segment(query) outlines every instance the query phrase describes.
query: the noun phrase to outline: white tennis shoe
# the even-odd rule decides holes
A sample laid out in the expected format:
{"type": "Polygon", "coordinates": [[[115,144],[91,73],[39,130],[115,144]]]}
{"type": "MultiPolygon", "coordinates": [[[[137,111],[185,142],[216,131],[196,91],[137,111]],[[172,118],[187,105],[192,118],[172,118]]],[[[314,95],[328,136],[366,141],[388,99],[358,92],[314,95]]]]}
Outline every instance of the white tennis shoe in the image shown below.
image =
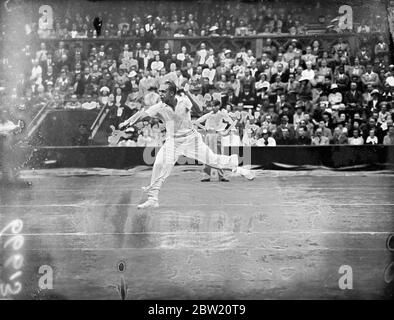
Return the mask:
{"type": "Polygon", "coordinates": [[[154,208],[158,208],[159,206],[159,205],[158,201],[152,198],[149,198],[148,200],[141,204],[136,207],[139,209],[154,208]]]}
{"type": "Polygon", "coordinates": [[[242,176],[249,180],[254,180],[255,176],[255,175],[251,170],[241,167],[237,167],[233,172],[242,176]]]}

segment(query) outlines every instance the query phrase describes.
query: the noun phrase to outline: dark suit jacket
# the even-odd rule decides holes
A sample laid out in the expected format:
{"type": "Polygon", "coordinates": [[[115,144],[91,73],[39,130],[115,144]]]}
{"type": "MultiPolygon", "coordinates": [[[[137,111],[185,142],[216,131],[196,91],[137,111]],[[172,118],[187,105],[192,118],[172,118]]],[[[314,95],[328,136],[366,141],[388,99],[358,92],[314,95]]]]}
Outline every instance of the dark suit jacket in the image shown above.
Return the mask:
{"type": "MultiPolygon", "coordinates": [[[[279,125],[276,130],[275,134],[274,135],[275,140],[279,140],[283,138],[283,135],[281,126],[279,125]]],[[[287,128],[288,130],[290,140],[295,138],[295,133],[294,126],[289,124],[287,128]]]]}
{"type": "Polygon", "coordinates": [[[363,96],[361,92],[357,90],[356,89],[355,94],[354,96],[351,91],[346,92],[344,96],[344,103],[346,104],[355,103],[359,105],[361,105],[363,98],[363,96]]]}
{"type": "MultiPolygon", "coordinates": [[[[289,78],[289,71],[287,70],[285,71],[283,71],[280,77],[281,78],[281,82],[286,83],[288,82],[289,78]]],[[[271,76],[270,83],[274,83],[277,75],[276,73],[271,76]]]]}
{"type": "Polygon", "coordinates": [[[311,138],[304,136],[303,138],[299,137],[296,139],[296,143],[294,144],[299,145],[311,145],[311,138]]]}
{"type": "MultiPolygon", "coordinates": [[[[144,63],[144,59],[143,57],[138,59],[138,63],[139,69],[143,69],[144,70],[145,68],[144,63]]],[[[151,70],[150,67],[150,66],[153,61],[153,59],[148,59],[147,66],[147,70],[151,70]]]]}

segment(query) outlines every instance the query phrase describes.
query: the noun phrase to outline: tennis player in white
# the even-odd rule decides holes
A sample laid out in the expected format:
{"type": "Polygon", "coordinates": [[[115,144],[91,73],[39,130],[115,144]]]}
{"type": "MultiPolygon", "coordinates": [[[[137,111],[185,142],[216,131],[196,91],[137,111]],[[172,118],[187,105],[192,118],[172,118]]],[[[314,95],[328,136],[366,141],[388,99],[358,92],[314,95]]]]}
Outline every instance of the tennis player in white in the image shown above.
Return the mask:
{"type": "Polygon", "coordinates": [[[190,100],[188,90],[185,88],[186,95],[177,95],[177,87],[173,82],[169,81],[159,87],[159,97],[161,101],[137,113],[127,120],[120,124],[120,128],[145,120],[150,117],[154,117],[163,121],[166,127],[166,140],[156,156],[152,172],[151,183],[148,187],[143,188],[147,194],[148,200],[142,204],[138,205],[138,209],[153,207],[159,207],[158,196],[161,187],[165,180],[170,174],[173,167],[178,159],[181,155],[191,158],[215,168],[226,170],[231,170],[241,175],[250,180],[254,180],[254,175],[250,170],[238,166],[238,155],[234,154],[230,156],[216,154],[204,143],[201,135],[195,129],[191,119],[191,109],[198,106],[190,100]]]}

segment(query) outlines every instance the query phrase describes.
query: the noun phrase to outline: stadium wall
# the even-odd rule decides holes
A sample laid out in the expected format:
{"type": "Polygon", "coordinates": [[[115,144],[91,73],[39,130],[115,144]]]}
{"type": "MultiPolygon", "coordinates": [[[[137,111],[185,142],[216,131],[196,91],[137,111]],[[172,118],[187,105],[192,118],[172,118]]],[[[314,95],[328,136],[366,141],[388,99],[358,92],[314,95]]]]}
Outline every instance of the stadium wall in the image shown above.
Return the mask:
{"type": "MultiPolygon", "coordinates": [[[[337,145],[333,146],[287,146],[265,147],[234,147],[225,151],[229,153],[238,153],[245,164],[249,164],[266,169],[292,169],[314,167],[324,167],[340,169],[392,168],[394,164],[394,146],[376,145],[351,146],[345,145],[337,145]]],[[[117,169],[126,169],[141,165],[152,165],[159,148],[149,147],[122,147],[91,146],[87,147],[38,147],[27,165],[33,168],[54,167],[58,168],[65,167],[90,168],[95,167],[117,169]]],[[[192,159],[182,158],[177,163],[194,165],[199,164],[192,159]]]]}

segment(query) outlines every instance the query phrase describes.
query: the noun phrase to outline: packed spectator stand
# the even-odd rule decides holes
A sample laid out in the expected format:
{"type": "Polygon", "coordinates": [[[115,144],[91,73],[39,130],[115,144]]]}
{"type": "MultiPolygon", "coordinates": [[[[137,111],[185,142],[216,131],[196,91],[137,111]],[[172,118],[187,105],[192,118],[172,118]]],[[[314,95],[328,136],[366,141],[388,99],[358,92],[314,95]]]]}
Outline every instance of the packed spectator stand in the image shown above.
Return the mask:
{"type": "MultiPolygon", "coordinates": [[[[221,112],[227,113],[236,123],[236,129],[228,133],[227,144],[249,146],[358,144],[394,144],[393,111],[394,67],[391,60],[387,31],[376,16],[361,17],[353,29],[342,32],[329,25],[332,18],[336,17],[337,11],[321,6],[306,7],[301,10],[300,4],[287,6],[275,1],[271,4],[247,5],[236,1],[216,3],[210,12],[206,7],[212,2],[189,3],[179,2],[176,9],[161,2],[149,14],[143,4],[136,2],[131,13],[120,5],[109,10],[108,5],[94,15],[90,13],[85,14],[76,6],[61,17],[54,17],[54,30],[41,30],[38,24],[30,25],[22,43],[8,39],[13,31],[3,27],[3,41],[12,43],[2,51],[2,105],[28,108],[45,103],[52,109],[107,110],[110,123],[114,128],[142,107],[144,95],[168,80],[174,81],[181,92],[186,83],[203,108],[203,113],[211,112],[215,99],[221,102],[221,112]],[[319,19],[312,20],[310,14],[319,11],[319,19]]],[[[160,146],[165,136],[160,121],[152,120],[137,128],[131,138],[119,142],[124,146],[160,146]]],[[[79,139],[75,144],[89,144],[89,139],[79,139]]],[[[195,119],[203,114],[193,114],[195,119]]]]}

